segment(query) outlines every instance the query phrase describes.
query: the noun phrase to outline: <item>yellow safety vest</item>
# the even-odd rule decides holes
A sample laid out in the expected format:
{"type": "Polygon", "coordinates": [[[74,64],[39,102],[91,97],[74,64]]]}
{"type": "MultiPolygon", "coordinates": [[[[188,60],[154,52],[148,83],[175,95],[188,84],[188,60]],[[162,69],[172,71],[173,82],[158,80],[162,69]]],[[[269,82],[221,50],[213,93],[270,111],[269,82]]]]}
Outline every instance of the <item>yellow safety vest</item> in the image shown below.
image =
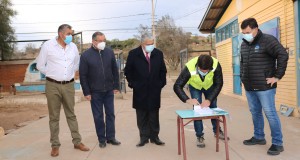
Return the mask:
{"type": "Polygon", "coordinates": [[[198,57],[196,57],[190,60],[190,61],[186,63],[186,65],[190,73],[191,77],[187,83],[197,89],[200,90],[203,88],[206,90],[210,88],[213,84],[214,71],[216,70],[218,64],[218,60],[216,58],[212,57],[213,61],[213,70],[212,70],[204,77],[204,81],[201,79],[199,74],[197,70],[197,66],[196,66],[198,59],[198,57]]]}

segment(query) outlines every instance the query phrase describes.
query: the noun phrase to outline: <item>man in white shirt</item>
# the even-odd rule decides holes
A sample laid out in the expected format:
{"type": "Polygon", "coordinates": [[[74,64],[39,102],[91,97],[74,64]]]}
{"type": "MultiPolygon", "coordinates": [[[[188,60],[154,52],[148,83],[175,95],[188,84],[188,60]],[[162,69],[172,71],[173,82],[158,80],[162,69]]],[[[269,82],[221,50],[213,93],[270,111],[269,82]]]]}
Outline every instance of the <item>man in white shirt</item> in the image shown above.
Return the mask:
{"type": "Polygon", "coordinates": [[[52,145],[51,156],[55,157],[59,155],[59,151],[60,143],[58,133],[59,135],[59,123],[61,106],[62,104],[66,117],[67,121],[73,140],[74,148],[83,151],[89,151],[88,147],[81,143],[81,136],[79,133],[78,124],[74,110],[75,101],[74,98],[75,94],[74,83],[74,79],[75,73],[79,67],[79,55],[78,50],[76,46],[72,41],[72,28],[69,24],[64,24],[58,27],[58,37],[50,40],[44,43],[42,47],[39,55],[37,58],[37,69],[46,76],[46,94],[49,113],[49,123],[51,135],[50,141],[52,145]]]}

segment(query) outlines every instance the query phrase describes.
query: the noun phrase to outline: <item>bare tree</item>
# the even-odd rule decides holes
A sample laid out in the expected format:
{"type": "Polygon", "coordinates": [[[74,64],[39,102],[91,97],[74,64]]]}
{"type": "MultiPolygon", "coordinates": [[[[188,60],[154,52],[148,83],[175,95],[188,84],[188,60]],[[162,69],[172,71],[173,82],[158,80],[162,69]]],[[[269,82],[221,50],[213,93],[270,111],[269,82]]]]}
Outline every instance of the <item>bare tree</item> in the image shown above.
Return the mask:
{"type": "Polygon", "coordinates": [[[161,49],[163,51],[166,64],[168,65],[170,69],[175,70],[177,70],[178,66],[180,63],[180,56],[179,54],[180,50],[187,48],[188,46],[189,41],[190,33],[185,33],[180,27],[176,27],[174,20],[170,16],[166,15],[167,16],[164,16],[158,21],[157,26],[157,48],[161,49]]]}
{"type": "Polygon", "coordinates": [[[33,55],[38,51],[34,44],[30,43],[28,43],[25,48],[25,54],[32,54],[33,55]]]}
{"type": "Polygon", "coordinates": [[[80,34],[78,35],[74,35],[73,38],[73,44],[74,42],[77,47],[81,55],[82,50],[81,45],[81,39],[80,34]]]}
{"type": "Polygon", "coordinates": [[[139,40],[141,40],[141,35],[146,35],[150,36],[151,35],[151,31],[150,31],[148,26],[143,26],[141,23],[140,26],[136,29],[138,29],[138,33],[140,33],[138,35],[134,35],[135,38],[139,40]]]}

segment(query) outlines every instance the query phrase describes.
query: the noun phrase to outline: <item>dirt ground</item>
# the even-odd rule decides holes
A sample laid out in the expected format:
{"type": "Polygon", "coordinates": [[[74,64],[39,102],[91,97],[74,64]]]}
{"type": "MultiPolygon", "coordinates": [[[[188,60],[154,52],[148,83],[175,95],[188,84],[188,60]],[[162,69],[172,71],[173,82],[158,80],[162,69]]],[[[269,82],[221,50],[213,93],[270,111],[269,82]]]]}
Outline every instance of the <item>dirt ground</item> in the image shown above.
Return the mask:
{"type": "MultiPolygon", "coordinates": [[[[9,131],[9,132],[13,129],[17,129],[24,126],[22,123],[24,123],[37,120],[44,117],[48,115],[48,109],[46,104],[41,104],[37,102],[31,104],[26,102],[26,104],[21,103],[12,104],[4,103],[0,103],[0,127],[3,127],[5,131],[9,131]]],[[[18,93],[18,98],[22,98],[29,99],[28,101],[33,98],[38,99],[45,99],[45,97],[43,93],[18,93]]],[[[167,77],[178,75],[180,71],[180,69],[176,71],[172,71],[168,70],[167,77]]],[[[85,100],[85,99],[80,91],[79,93],[75,93],[82,99],[79,101],[85,100]]],[[[16,96],[10,95],[7,93],[8,94],[4,94],[6,98],[13,98],[16,96]]],[[[32,102],[35,101],[34,99],[32,102]]]]}
{"type": "MultiPolygon", "coordinates": [[[[8,93],[2,93],[3,97],[1,98],[0,99],[0,127],[4,128],[6,134],[10,133],[12,131],[21,127],[25,126],[33,121],[35,121],[46,116],[48,116],[48,111],[47,102],[46,98],[45,93],[37,92],[18,92],[17,95],[12,95],[8,93]]],[[[83,100],[85,100],[83,95],[82,92],[76,92],[75,95],[75,103],[80,102],[83,100]]]]}
{"type": "Polygon", "coordinates": [[[47,105],[41,104],[32,104],[20,105],[0,104],[0,126],[4,128],[4,130],[8,130],[20,128],[20,123],[37,120],[47,115],[48,114],[48,110],[47,105]]]}

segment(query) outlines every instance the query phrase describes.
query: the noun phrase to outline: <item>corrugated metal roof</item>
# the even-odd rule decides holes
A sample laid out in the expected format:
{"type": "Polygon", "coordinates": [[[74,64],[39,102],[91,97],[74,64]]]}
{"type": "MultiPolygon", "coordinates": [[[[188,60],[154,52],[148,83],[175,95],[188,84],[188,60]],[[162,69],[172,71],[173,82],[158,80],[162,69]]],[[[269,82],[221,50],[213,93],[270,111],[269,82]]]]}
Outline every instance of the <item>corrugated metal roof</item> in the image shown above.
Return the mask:
{"type": "Polygon", "coordinates": [[[215,27],[224,13],[231,2],[233,0],[211,0],[211,1],[205,14],[198,28],[201,33],[211,33],[215,31],[215,27]]]}

